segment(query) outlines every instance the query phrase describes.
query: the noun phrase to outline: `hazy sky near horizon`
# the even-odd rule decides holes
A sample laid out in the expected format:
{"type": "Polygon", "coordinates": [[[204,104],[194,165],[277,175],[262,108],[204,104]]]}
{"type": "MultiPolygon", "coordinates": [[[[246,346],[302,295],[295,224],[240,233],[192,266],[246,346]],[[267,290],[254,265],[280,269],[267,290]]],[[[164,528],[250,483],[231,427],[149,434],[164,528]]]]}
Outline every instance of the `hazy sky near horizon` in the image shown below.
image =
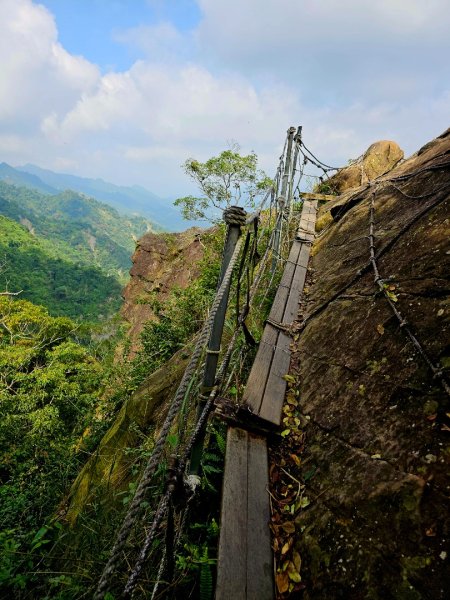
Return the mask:
{"type": "Polygon", "coordinates": [[[164,0],[0,0],[0,160],[15,165],[31,162],[50,169],[91,177],[101,177],[117,184],[142,184],[161,196],[182,195],[193,190],[180,166],[188,156],[204,160],[224,149],[230,141],[237,141],[245,152],[256,150],[262,167],[272,175],[288,126],[302,124],[305,143],[328,164],[342,164],[362,153],[372,141],[394,138],[408,155],[450,126],[450,7],[449,0],[164,0]]]}

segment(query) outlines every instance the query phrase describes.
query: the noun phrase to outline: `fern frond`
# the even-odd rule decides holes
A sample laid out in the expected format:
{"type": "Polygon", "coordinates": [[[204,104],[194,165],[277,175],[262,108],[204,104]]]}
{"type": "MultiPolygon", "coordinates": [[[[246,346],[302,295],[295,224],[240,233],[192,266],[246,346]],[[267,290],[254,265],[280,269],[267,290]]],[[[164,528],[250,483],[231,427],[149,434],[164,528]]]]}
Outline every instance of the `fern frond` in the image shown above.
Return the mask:
{"type": "Polygon", "coordinates": [[[205,562],[202,563],[200,569],[200,600],[211,600],[213,593],[213,585],[211,567],[208,563],[208,548],[209,547],[205,546],[202,558],[205,562]]]}

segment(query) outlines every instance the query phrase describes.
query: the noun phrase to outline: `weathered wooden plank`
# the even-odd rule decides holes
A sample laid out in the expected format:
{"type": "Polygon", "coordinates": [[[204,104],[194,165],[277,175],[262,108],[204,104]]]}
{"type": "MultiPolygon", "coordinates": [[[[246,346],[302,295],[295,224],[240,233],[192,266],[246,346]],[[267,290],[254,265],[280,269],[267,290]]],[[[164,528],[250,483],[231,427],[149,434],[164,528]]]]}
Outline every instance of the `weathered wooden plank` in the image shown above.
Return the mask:
{"type": "MultiPolygon", "coordinates": [[[[249,406],[254,413],[258,414],[261,407],[262,400],[274,353],[278,337],[278,331],[271,326],[266,326],[251,370],[243,396],[243,403],[249,406]]],[[[292,282],[295,273],[296,265],[301,249],[301,244],[294,243],[289,256],[289,261],[287,263],[269,315],[269,319],[278,322],[282,321],[292,282]]]]}
{"type": "MultiPolygon", "coordinates": [[[[286,382],[284,376],[288,373],[290,364],[290,338],[280,331],[271,365],[259,411],[259,416],[277,425],[281,424],[282,410],[286,386],[286,382]]],[[[301,244],[301,248],[299,254],[295,271],[291,284],[290,291],[283,315],[282,323],[291,324],[297,316],[299,299],[305,283],[310,253],[310,248],[308,244],[301,244]]]]}
{"type": "Polygon", "coordinates": [[[314,217],[310,219],[309,218],[305,218],[300,221],[300,223],[299,227],[303,229],[310,229],[314,230],[315,226],[315,217],[314,217]]]}
{"type": "Polygon", "coordinates": [[[278,339],[277,348],[274,355],[259,413],[260,417],[276,425],[280,425],[286,387],[286,383],[284,376],[288,373],[290,362],[290,354],[289,349],[290,343],[290,339],[285,333],[280,333],[278,339]]]}
{"type": "Polygon", "coordinates": [[[221,520],[218,559],[218,566],[216,590],[216,600],[246,600],[247,558],[248,500],[247,496],[248,450],[248,432],[238,428],[228,428],[222,497],[221,520]]]}
{"type": "Polygon", "coordinates": [[[315,236],[315,232],[314,232],[307,228],[299,228],[296,233],[297,239],[299,238],[302,240],[314,241],[315,236]]]}
{"type": "Polygon", "coordinates": [[[253,413],[259,414],[266,384],[274,353],[274,349],[276,345],[278,337],[278,331],[270,326],[266,326],[246,385],[243,396],[243,404],[247,404],[253,413]]]}
{"type": "MultiPolygon", "coordinates": [[[[247,383],[243,396],[243,403],[248,405],[255,414],[259,413],[265,388],[278,338],[278,331],[269,325],[265,327],[260,343],[247,383]]],[[[286,267],[272,306],[269,316],[271,320],[278,322],[282,321],[291,286],[295,271],[296,263],[300,249],[299,243],[294,252],[289,253],[293,262],[286,263],[286,267]]]]}
{"type": "Polygon", "coordinates": [[[317,210],[311,203],[312,202],[305,202],[304,207],[304,209],[301,214],[301,219],[308,219],[312,217],[315,217],[317,210]]]}
{"type": "Polygon", "coordinates": [[[298,267],[296,271],[296,278],[293,283],[291,288],[289,297],[287,302],[283,319],[283,324],[292,324],[295,320],[297,316],[298,312],[299,298],[301,290],[303,289],[306,278],[307,271],[306,267],[298,267]]]}
{"type": "MultiPolygon", "coordinates": [[[[280,283],[280,287],[290,286],[295,270],[301,248],[300,242],[294,241],[286,263],[280,283]]],[[[279,289],[276,293],[278,294],[279,289]]]]}
{"type": "MultiPolygon", "coordinates": [[[[303,268],[307,268],[309,263],[310,251],[310,246],[307,244],[302,244],[302,245],[297,262],[297,270],[299,266],[303,268]]],[[[294,280],[298,277],[297,273],[295,273],[293,280],[294,280]]]]}
{"type": "MultiPolygon", "coordinates": [[[[272,321],[291,324],[297,315],[299,294],[304,284],[309,257],[309,245],[294,241],[268,318],[272,321]]],[[[255,360],[249,376],[243,398],[243,403],[249,407],[254,414],[262,415],[265,394],[277,351],[275,347],[279,347],[280,343],[279,332],[269,324],[265,328],[255,360]]],[[[305,201],[297,234],[304,239],[314,240],[314,225],[316,212],[314,207],[314,203],[305,201]],[[313,218],[313,222],[306,221],[304,217],[310,210],[313,218]]],[[[278,407],[274,410],[264,408],[264,414],[270,415],[270,422],[280,422],[276,412],[278,407]]],[[[276,372],[286,363],[286,357],[276,359],[279,363],[276,372]]],[[[286,349],[283,341],[283,348],[279,351],[286,356],[286,349]]],[[[280,389],[279,381],[276,385],[276,389],[280,389]]],[[[274,375],[275,379],[279,379],[279,375],[274,375]]]]}
{"type": "Polygon", "coordinates": [[[300,192],[299,196],[305,200],[314,201],[329,201],[334,200],[338,197],[336,195],[332,195],[315,193],[300,192]]]}
{"type": "Polygon", "coordinates": [[[269,314],[269,318],[275,320],[280,320],[282,317],[289,293],[290,286],[292,282],[293,277],[295,270],[295,265],[289,265],[289,278],[282,278],[278,289],[276,294],[269,314]]]}
{"type": "Polygon", "coordinates": [[[268,488],[269,483],[267,445],[266,438],[250,434],[248,442],[248,518],[247,541],[247,600],[272,600],[274,596],[273,563],[269,525],[270,511],[268,488]]]}

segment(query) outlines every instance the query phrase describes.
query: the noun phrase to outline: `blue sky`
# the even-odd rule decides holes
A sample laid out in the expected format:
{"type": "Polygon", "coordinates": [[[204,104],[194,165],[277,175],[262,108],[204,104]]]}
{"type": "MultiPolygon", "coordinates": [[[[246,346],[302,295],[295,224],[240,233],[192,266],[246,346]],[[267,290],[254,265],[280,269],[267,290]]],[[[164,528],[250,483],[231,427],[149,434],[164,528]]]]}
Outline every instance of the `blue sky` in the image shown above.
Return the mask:
{"type": "Polygon", "coordinates": [[[141,0],[41,0],[40,2],[53,14],[56,20],[60,42],[70,53],[82,55],[99,66],[103,72],[128,69],[139,56],[138,50],[117,41],[115,36],[124,30],[136,27],[142,24],[154,25],[161,21],[169,21],[182,32],[193,29],[200,19],[200,12],[196,3],[190,0],[173,0],[169,2],[141,0]]]}
{"type": "Polygon", "coordinates": [[[374,140],[395,139],[408,155],[450,126],[450,9],[446,0],[229,0],[0,0],[0,159],[15,165],[31,162],[50,169],[91,177],[100,177],[118,184],[140,184],[163,196],[185,195],[194,191],[180,165],[189,157],[204,160],[226,148],[231,140],[240,143],[243,152],[255,151],[267,173],[273,172],[288,126],[302,124],[306,144],[328,164],[343,164],[362,153],[374,140]]]}

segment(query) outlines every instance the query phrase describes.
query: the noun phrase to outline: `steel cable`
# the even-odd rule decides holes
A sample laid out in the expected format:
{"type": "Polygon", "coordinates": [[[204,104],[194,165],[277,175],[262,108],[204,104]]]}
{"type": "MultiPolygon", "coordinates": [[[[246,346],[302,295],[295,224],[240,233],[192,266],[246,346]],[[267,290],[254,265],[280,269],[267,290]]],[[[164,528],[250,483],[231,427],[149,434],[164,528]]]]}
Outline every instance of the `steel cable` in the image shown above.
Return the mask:
{"type": "MultiPolygon", "coordinates": [[[[238,241],[226,272],[217,292],[209,315],[199,335],[192,355],[168,412],[159,436],[118,534],[111,551],[110,557],[102,573],[93,600],[102,600],[121,561],[124,548],[136,520],[142,508],[142,504],[146,496],[162,456],[168,434],[184,400],[189,385],[197,367],[198,361],[207,343],[215,316],[229,283],[242,246],[242,237],[238,241]]],[[[139,573],[132,579],[130,578],[124,593],[129,593],[134,586],[149,548],[159,526],[167,511],[170,495],[166,492],[161,499],[145,542],[136,564],[139,573]]],[[[186,448],[183,469],[186,465],[192,448],[211,411],[217,388],[216,386],[211,393],[197,424],[190,441],[186,448]]],[[[253,300],[253,296],[261,283],[274,237],[274,230],[272,230],[264,255],[260,262],[258,272],[251,285],[247,295],[246,311],[253,300]]],[[[287,136],[273,185],[266,193],[256,212],[248,221],[253,222],[259,215],[270,195],[272,208],[275,199],[275,184],[278,189],[283,170],[288,139],[287,136]]],[[[223,216],[228,224],[245,225],[246,219],[242,216],[243,211],[237,207],[229,207],[223,216]]],[[[242,319],[240,314],[238,325],[217,377],[218,383],[222,380],[227,368],[242,319]]],[[[283,213],[279,210],[276,221],[281,225],[283,213]]]]}

